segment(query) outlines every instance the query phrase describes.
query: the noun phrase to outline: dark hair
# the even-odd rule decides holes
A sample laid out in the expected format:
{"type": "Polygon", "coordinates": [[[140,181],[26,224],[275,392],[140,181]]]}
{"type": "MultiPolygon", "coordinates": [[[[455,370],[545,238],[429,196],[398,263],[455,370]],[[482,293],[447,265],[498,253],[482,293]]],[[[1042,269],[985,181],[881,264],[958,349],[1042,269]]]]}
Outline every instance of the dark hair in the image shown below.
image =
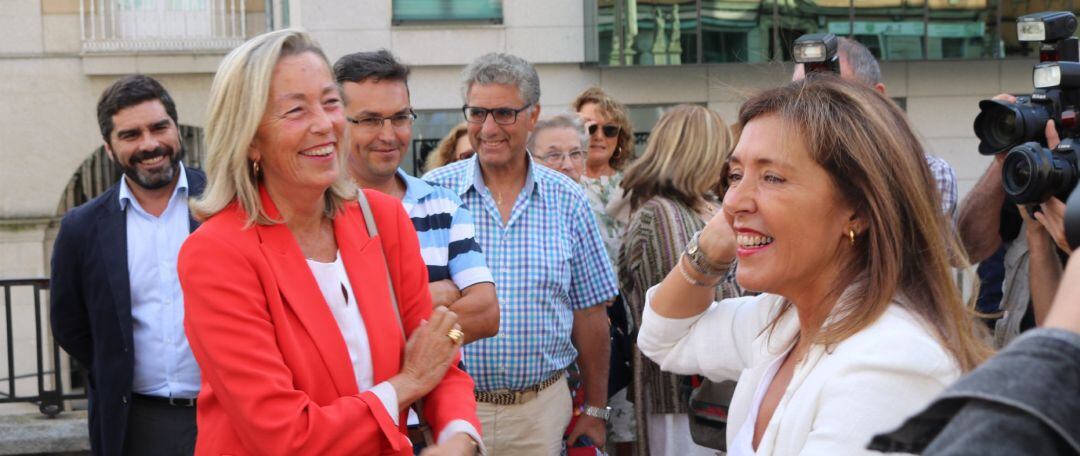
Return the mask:
{"type": "Polygon", "coordinates": [[[152,100],[159,100],[163,105],[167,114],[178,127],[178,118],[175,104],[170,95],[158,81],[148,76],[140,74],[135,74],[121,78],[105,89],[98,101],[97,110],[97,115],[100,131],[104,140],[108,142],[114,127],[113,118],[120,110],[152,100]]]}
{"type": "Polygon", "coordinates": [[[399,62],[390,51],[383,49],[373,52],[358,52],[341,57],[333,66],[336,81],[340,85],[349,82],[359,83],[371,79],[375,82],[384,81],[399,81],[408,85],[409,67],[399,62]]]}

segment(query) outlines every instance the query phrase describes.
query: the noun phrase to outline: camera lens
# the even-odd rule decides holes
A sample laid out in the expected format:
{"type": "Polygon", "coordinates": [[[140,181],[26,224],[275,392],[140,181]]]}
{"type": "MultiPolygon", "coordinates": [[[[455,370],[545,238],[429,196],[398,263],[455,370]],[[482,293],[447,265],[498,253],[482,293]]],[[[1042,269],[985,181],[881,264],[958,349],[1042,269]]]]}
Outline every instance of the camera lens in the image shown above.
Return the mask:
{"type": "Polygon", "coordinates": [[[986,155],[992,155],[1004,152],[1024,142],[1042,140],[1046,122],[1050,119],[1049,107],[1039,104],[1034,104],[1025,98],[1019,98],[1016,106],[1000,100],[984,100],[980,102],[980,114],[975,118],[974,129],[976,134],[980,140],[979,153],[986,155]]]}
{"type": "Polygon", "coordinates": [[[1034,142],[1028,142],[1012,149],[1006,157],[1003,166],[1003,187],[1014,204],[1036,204],[1044,202],[1053,196],[1063,197],[1068,195],[1077,184],[1077,168],[1064,154],[1053,152],[1034,142]]]}

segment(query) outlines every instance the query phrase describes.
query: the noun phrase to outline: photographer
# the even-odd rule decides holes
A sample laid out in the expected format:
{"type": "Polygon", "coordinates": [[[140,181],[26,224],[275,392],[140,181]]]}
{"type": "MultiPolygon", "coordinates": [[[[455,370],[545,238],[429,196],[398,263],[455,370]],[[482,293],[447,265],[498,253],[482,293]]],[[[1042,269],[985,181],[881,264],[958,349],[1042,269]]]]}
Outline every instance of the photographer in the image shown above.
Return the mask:
{"type": "MultiPolygon", "coordinates": [[[[880,65],[871,52],[863,45],[856,41],[841,37],[836,39],[837,43],[836,50],[839,66],[838,71],[841,78],[868,86],[881,94],[886,95],[886,87],[882,80],[880,65]]],[[[925,153],[925,158],[936,183],[938,192],[940,196],[940,207],[949,220],[953,220],[956,214],[957,196],[957,189],[955,172],[948,162],[938,157],[925,153]]],[[[803,79],[806,74],[806,65],[802,63],[796,63],[792,78],[792,82],[803,79]]]]}
{"type": "MultiPolygon", "coordinates": [[[[1048,311],[1060,278],[1062,265],[1058,248],[1068,251],[1065,241],[1063,219],[1065,204],[1055,196],[1030,211],[1007,200],[1002,175],[1006,153],[995,154],[993,160],[976,185],[965,197],[959,207],[957,230],[971,262],[980,262],[979,273],[984,280],[983,287],[994,287],[997,280],[988,280],[987,276],[1002,276],[1000,302],[979,304],[979,310],[986,312],[1001,312],[1001,316],[994,325],[995,346],[1002,347],[1023,331],[1041,324],[1048,311]],[[1003,251],[1000,256],[994,256],[999,250],[1003,251]],[[1004,270],[999,274],[994,270],[1004,270]]],[[[1053,148],[1060,142],[1053,122],[1047,122],[1044,133],[1049,147],[1053,148]]],[[[992,98],[1014,104],[1018,100],[1010,94],[1001,94],[992,98]]]]}

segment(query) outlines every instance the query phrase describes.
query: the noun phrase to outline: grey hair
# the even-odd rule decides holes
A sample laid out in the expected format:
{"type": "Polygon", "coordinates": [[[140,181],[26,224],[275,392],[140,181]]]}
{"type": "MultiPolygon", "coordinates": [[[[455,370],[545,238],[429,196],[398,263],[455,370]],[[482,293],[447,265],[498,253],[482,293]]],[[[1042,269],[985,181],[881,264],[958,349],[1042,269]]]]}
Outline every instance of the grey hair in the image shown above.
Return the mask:
{"type": "Polygon", "coordinates": [[[533,65],[521,58],[510,54],[500,53],[490,53],[480,57],[471,63],[463,70],[461,92],[463,100],[467,100],[468,92],[474,84],[504,84],[516,86],[523,101],[530,106],[535,106],[540,100],[540,82],[539,77],[533,65]]]}
{"type": "Polygon", "coordinates": [[[840,57],[846,60],[854,76],[862,82],[870,86],[873,86],[881,82],[882,77],[879,63],[870,51],[863,44],[851,39],[839,37],[838,51],[841,55],[840,57]]]}
{"type": "Polygon", "coordinates": [[[546,118],[537,122],[528,139],[527,148],[530,152],[535,152],[535,139],[541,131],[549,129],[565,128],[572,129],[578,135],[582,149],[587,149],[589,145],[589,135],[585,128],[584,122],[578,115],[571,113],[564,113],[546,118]]]}

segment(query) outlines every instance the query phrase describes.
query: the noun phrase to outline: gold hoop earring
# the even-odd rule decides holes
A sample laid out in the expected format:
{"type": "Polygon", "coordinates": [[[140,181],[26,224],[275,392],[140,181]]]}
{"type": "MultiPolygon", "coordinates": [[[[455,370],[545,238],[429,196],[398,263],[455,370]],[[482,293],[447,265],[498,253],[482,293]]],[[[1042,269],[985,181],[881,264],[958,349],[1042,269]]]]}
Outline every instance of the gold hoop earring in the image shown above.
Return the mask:
{"type": "Polygon", "coordinates": [[[257,178],[259,174],[260,170],[259,162],[257,161],[252,161],[252,167],[253,175],[257,178]]]}
{"type": "Polygon", "coordinates": [[[849,228],[849,232],[848,232],[850,243],[853,247],[855,244],[855,240],[856,234],[854,229],[853,228],[849,228]]]}

